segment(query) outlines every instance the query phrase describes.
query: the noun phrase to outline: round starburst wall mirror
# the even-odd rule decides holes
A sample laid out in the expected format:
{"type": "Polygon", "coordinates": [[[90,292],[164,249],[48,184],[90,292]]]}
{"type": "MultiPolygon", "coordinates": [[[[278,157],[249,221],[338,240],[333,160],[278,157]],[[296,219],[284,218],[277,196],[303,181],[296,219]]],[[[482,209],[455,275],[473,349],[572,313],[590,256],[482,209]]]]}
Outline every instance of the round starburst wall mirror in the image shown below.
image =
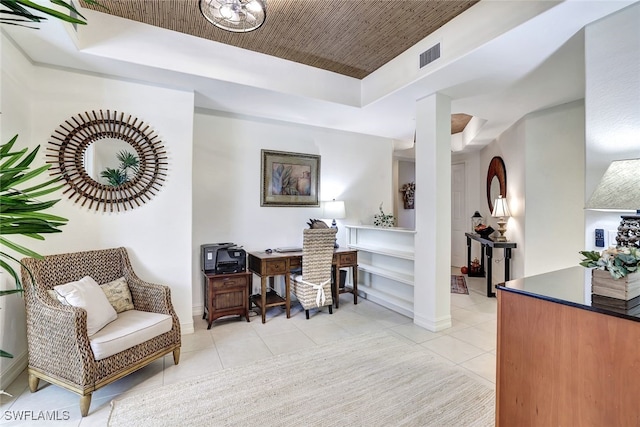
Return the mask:
{"type": "Polygon", "coordinates": [[[83,208],[88,202],[88,208],[112,212],[131,209],[149,201],[160,189],[166,177],[167,165],[166,152],[161,142],[150,126],[137,118],[121,112],[105,110],[80,113],[70,118],[60,125],[51,136],[47,148],[47,163],[51,163],[51,175],[62,177],[68,187],[62,192],[75,202],[81,202],[83,208]]]}

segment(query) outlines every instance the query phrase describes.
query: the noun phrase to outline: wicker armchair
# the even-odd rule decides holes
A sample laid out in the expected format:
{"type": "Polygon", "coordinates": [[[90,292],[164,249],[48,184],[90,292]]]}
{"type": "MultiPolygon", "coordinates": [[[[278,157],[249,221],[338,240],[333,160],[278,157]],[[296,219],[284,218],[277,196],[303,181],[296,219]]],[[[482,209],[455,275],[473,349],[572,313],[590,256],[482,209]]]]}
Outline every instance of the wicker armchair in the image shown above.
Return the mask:
{"type": "Polygon", "coordinates": [[[301,304],[305,311],[306,318],[309,319],[309,308],[319,308],[325,305],[329,307],[329,313],[332,314],[332,307],[333,303],[331,277],[332,279],[332,266],[336,229],[331,227],[324,229],[303,229],[303,236],[302,275],[291,274],[291,290],[301,304]]]}
{"type": "Polygon", "coordinates": [[[87,415],[91,401],[92,392],[145,366],[173,351],[174,364],[179,362],[181,340],[179,320],[173,308],[169,287],[144,282],[134,273],[125,248],[108,249],[46,256],[41,260],[30,258],[23,259],[22,278],[24,286],[27,321],[28,361],[29,385],[31,392],[36,392],[40,379],[65,388],[80,395],[80,410],[83,417],[87,415]],[[172,328],[167,332],[100,360],[96,360],[87,331],[87,311],[81,308],[65,305],[53,299],[47,292],[55,286],[79,280],[85,276],[91,276],[97,283],[106,283],[124,276],[129,287],[135,310],[170,315],[172,328]],[[32,273],[33,279],[24,267],[32,273]]]}

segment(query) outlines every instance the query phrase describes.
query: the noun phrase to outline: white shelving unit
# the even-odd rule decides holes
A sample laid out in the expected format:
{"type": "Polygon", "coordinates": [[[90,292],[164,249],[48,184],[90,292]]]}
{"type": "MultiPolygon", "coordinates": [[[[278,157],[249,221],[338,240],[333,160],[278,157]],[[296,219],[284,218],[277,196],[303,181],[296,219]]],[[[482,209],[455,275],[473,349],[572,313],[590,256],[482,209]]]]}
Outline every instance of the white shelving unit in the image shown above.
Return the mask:
{"type": "Polygon", "coordinates": [[[365,298],[409,317],[413,317],[414,255],[414,230],[393,227],[389,228],[383,227],[347,225],[347,247],[358,250],[358,288],[365,298]]]}

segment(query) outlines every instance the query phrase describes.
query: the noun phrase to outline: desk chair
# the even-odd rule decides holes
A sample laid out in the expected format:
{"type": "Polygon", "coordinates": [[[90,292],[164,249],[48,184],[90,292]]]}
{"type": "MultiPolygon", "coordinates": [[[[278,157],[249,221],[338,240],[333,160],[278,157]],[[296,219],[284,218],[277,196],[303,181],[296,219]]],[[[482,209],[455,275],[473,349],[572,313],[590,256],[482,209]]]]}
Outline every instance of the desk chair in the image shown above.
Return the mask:
{"type": "Polygon", "coordinates": [[[309,318],[309,309],[329,306],[329,313],[332,314],[332,267],[336,229],[327,228],[325,229],[303,229],[303,236],[302,274],[291,274],[291,290],[304,308],[307,320],[309,318]]]}

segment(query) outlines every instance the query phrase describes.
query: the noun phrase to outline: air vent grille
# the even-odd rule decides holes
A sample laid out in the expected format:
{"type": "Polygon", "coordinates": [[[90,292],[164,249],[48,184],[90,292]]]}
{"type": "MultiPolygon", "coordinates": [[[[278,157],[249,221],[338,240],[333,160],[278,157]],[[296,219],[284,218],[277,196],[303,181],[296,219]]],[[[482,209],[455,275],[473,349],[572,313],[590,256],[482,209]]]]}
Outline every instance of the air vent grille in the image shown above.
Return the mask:
{"type": "Polygon", "coordinates": [[[440,57],[440,42],[426,51],[420,54],[420,68],[421,68],[432,62],[440,57]]]}

